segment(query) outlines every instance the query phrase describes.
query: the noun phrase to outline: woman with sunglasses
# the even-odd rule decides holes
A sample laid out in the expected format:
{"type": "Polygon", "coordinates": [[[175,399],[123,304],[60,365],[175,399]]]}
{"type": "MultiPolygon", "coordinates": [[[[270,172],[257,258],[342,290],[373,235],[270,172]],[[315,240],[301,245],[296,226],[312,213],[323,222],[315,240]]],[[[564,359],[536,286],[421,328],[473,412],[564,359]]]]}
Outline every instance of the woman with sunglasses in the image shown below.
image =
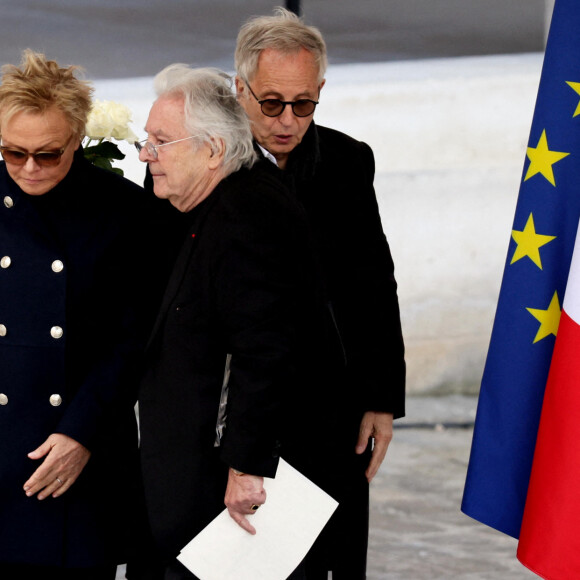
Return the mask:
{"type": "Polygon", "coordinates": [[[132,478],[136,473],[137,434],[134,413],[134,370],[146,331],[157,279],[153,251],[155,230],[149,217],[157,201],[136,185],[112,173],[94,167],[84,159],[81,144],[91,103],[91,86],[75,77],[75,67],[64,68],[32,51],[24,51],[21,67],[4,66],[0,95],[0,297],[0,579],[114,580],[117,564],[126,561],[127,523],[131,521],[132,478]]]}

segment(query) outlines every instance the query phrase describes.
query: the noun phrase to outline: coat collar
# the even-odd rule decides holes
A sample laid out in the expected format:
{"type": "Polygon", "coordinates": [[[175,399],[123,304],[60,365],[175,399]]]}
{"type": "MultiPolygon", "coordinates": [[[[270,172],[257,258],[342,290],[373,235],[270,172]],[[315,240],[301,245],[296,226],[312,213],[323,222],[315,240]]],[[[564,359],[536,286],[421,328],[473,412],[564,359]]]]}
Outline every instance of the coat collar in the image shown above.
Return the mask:
{"type": "MultiPolygon", "coordinates": [[[[285,178],[297,182],[305,181],[313,178],[316,172],[318,166],[321,161],[318,130],[314,121],[312,121],[300,144],[290,153],[287,165],[285,170],[281,170],[285,178]]],[[[255,149],[262,158],[266,158],[257,143],[254,142],[255,149]]]]}
{"type": "Polygon", "coordinates": [[[315,175],[318,166],[321,160],[319,137],[317,127],[314,121],[312,121],[300,144],[290,153],[287,166],[287,170],[299,181],[310,179],[315,175]]]}
{"type": "Polygon", "coordinates": [[[156,336],[162,327],[168,312],[181,286],[186,273],[190,267],[191,256],[197,247],[199,242],[198,233],[202,228],[207,217],[227,187],[228,183],[237,178],[237,174],[242,173],[246,169],[242,169],[223,179],[207,197],[184,216],[186,227],[186,232],[164,292],[160,307],[146,346],[148,350],[154,342],[156,336]]]}
{"type": "MultiPolygon", "coordinates": [[[[39,197],[46,199],[58,197],[63,192],[71,189],[70,184],[77,182],[78,177],[85,174],[88,162],[84,157],[83,146],[79,146],[78,150],[74,153],[73,162],[70,169],[66,175],[55,187],[39,197]]],[[[8,194],[13,200],[15,205],[21,201],[30,198],[16,183],[10,176],[7,170],[5,162],[3,160],[0,164],[0,184],[3,198],[8,194]]]]}

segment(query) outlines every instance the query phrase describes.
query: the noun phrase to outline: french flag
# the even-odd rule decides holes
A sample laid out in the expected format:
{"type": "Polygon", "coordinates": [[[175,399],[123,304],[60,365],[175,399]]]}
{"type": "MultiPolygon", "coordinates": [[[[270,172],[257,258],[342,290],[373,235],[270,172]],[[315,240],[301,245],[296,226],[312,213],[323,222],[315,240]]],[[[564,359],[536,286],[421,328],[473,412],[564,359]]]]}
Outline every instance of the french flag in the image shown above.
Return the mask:
{"type": "Polygon", "coordinates": [[[580,579],[580,244],[578,235],[580,216],[580,0],[555,0],[554,8],[510,241],[492,334],[480,390],[472,446],[461,508],[466,515],[519,540],[518,559],[536,574],[548,580],[580,579]]]}
{"type": "Polygon", "coordinates": [[[531,475],[522,523],[517,555],[520,562],[538,575],[548,580],[580,578],[580,232],[576,239],[559,327],[544,397],[531,475]]]}

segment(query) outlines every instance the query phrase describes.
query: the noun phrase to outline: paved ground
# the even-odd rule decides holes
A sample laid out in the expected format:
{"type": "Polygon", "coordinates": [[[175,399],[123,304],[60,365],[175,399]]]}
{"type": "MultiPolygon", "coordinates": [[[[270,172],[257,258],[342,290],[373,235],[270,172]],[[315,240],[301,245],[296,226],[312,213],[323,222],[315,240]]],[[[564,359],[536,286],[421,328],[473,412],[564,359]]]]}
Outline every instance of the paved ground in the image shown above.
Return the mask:
{"type": "MultiPolygon", "coordinates": [[[[413,397],[408,400],[408,418],[399,421],[387,458],[371,487],[371,524],[368,571],[368,580],[530,580],[537,577],[518,562],[515,556],[517,541],[476,522],[459,511],[472,436],[472,423],[475,413],[476,399],[471,397],[449,396],[445,397],[413,397]]],[[[125,578],[120,568],[117,579],[125,578]]]]}
{"type": "MultiPolygon", "coordinates": [[[[21,50],[29,46],[63,62],[85,66],[90,79],[151,76],[171,62],[185,62],[197,65],[210,65],[232,70],[235,40],[240,24],[252,15],[270,13],[274,6],[284,4],[284,0],[102,0],[95,2],[72,0],[21,0],[15,1],[0,0],[0,64],[19,62],[21,50]]],[[[359,2],[344,0],[301,0],[306,22],[320,27],[328,43],[331,63],[370,62],[470,55],[538,52],[543,49],[545,0],[366,0],[359,2]]]]}
{"type": "Polygon", "coordinates": [[[453,396],[437,398],[410,398],[408,406],[408,418],[400,422],[388,453],[388,457],[372,485],[371,522],[368,580],[488,580],[496,578],[503,580],[523,580],[537,577],[521,565],[515,556],[517,541],[483,525],[462,514],[459,510],[472,437],[472,425],[476,403],[474,398],[453,396]]]}

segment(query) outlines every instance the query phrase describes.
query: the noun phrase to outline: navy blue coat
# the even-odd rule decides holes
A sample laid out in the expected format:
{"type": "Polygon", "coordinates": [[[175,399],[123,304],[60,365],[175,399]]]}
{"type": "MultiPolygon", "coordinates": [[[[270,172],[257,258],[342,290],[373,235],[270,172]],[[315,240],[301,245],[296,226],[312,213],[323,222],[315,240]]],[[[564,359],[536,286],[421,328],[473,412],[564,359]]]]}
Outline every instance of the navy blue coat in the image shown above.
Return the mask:
{"type": "Polygon", "coordinates": [[[134,414],[136,367],[154,311],[160,277],[153,251],[156,233],[150,215],[155,203],[141,188],[124,179],[88,164],[79,148],[68,176],[51,191],[35,198],[22,192],[8,174],[4,163],[0,163],[0,403],[0,562],[73,567],[83,567],[124,561],[128,535],[133,479],[136,473],[137,434],[134,414]],[[26,498],[22,487],[41,462],[29,460],[26,455],[44,442],[51,432],[68,435],[92,451],[88,464],[72,487],[58,499],[26,498]]]}

